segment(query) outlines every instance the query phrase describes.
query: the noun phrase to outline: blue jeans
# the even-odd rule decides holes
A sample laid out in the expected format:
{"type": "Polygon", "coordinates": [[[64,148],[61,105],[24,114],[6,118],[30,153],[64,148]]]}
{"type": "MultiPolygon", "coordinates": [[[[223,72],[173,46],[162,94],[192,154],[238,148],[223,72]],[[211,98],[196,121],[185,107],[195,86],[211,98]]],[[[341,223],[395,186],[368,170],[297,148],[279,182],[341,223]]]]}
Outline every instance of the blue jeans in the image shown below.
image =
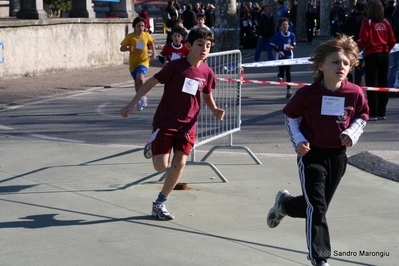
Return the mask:
{"type": "Polygon", "coordinates": [[[260,58],[261,52],[266,45],[267,56],[268,54],[268,60],[275,60],[274,56],[273,55],[272,49],[270,45],[271,38],[264,38],[260,39],[258,38],[257,44],[254,56],[254,61],[257,62],[258,62],[260,58]]]}
{"type": "Polygon", "coordinates": [[[393,64],[389,71],[388,80],[388,86],[389,88],[393,88],[395,83],[398,78],[399,70],[399,52],[394,52],[396,53],[392,53],[392,62],[393,64]]]}

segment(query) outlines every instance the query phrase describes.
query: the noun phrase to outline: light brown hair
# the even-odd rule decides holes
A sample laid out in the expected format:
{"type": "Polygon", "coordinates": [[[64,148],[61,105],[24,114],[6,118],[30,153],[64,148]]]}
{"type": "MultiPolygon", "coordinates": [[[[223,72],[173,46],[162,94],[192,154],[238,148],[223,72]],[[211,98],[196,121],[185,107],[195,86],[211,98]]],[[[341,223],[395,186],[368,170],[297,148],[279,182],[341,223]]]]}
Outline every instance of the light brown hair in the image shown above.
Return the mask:
{"type": "Polygon", "coordinates": [[[358,65],[358,56],[359,50],[356,42],[350,37],[346,35],[342,34],[333,39],[327,41],[319,45],[315,50],[311,56],[309,60],[314,63],[310,67],[313,71],[313,79],[315,82],[323,80],[324,76],[323,72],[319,70],[318,66],[325,61],[326,57],[333,52],[344,52],[349,55],[350,63],[350,68],[349,73],[358,65]]]}

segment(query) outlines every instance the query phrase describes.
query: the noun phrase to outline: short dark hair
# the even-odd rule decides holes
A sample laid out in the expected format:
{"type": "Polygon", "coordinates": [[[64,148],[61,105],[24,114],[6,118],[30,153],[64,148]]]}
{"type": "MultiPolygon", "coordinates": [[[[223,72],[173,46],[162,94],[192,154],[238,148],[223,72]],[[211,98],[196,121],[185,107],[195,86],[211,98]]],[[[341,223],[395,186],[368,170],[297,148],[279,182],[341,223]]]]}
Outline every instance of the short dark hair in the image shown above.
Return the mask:
{"type": "Polygon", "coordinates": [[[366,7],[366,3],[364,1],[360,0],[358,0],[355,6],[356,11],[363,12],[365,11],[366,7]]]}
{"type": "Polygon", "coordinates": [[[203,18],[206,22],[206,18],[205,15],[201,14],[200,13],[197,17],[197,20],[201,18],[203,18]]]}
{"type": "Polygon", "coordinates": [[[132,26],[133,24],[133,28],[140,22],[144,22],[145,25],[145,19],[139,16],[137,17],[133,20],[132,26]]]}
{"type": "Polygon", "coordinates": [[[278,26],[280,27],[281,26],[283,22],[288,22],[289,23],[290,22],[289,18],[288,18],[284,16],[285,17],[280,18],[278,22],[278,26]]]}
{"type": "Polygon", "coordinates": [[[171,32],[173,36],[174,33],[177,33],[183,36],[183,38],[186,34],[186,30],[183,28],[179,26],[175,26],[177,27],[172,28],[171,32]]]}
{"type": "Polygon", "coordinates": [[[214,41],[214,37],[212,32],[210,30],[202,28],[199,28],[195,29],[191,29],[189,34],[187,38],[187,42],[193,45],[194,42],[199,39],[204,39],[208,40],[212,42],[214,41]]]}

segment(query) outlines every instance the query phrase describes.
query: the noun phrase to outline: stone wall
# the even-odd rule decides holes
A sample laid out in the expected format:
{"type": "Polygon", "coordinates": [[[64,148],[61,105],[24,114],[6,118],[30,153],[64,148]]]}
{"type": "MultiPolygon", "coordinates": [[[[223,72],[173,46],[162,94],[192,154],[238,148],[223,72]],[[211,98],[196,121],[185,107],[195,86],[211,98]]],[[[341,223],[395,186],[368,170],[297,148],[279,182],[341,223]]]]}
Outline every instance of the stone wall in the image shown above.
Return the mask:
{"type": "Polygon", "coordinates": [[[9,16],[9,1],[0,0],[0,18],[8,18],[9,16]]]}
{"type": "Polygon", "coordinates": [[[0,79],[6,79],[17,78],[26,75],[39,75],[44,73],[75,70],[114,65],[123,63],[125,57],[124,53],[119,51],[120,43],[128,32],[132,32],[131,19],[100,19],[72,18],[70,19],[26,20],[2,20],[0,23],[0,43],[3,43],[3,52],[0,46],[0,79]],[[2,64],[2,55],[4,58],[2,64]]]}

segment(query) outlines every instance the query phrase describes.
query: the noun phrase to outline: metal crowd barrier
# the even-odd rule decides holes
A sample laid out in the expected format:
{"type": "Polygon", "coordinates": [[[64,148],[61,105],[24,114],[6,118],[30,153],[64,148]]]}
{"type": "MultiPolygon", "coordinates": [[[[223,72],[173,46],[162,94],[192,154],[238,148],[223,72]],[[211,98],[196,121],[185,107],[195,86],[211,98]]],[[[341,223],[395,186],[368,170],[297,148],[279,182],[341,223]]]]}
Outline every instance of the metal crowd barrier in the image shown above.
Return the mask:
{"type": "MultiPolygon", "coordinates": [[[[212,168],[223,182],[228,182],[221,172],[210,162],[204,161],[217,149],[244,149],[252,158],[257,164],[261,164],[257,157],[246,147],[233,145],[233,133],[240,131],[241,119],[241,82],[233,82],[220,79],[226,79],[241,80],[241,67],[242,59],[240,50],[227,51],[209,54],[206,61],[209,66],[213,69],[216,79],[216,88],[212,93],[217,106],[225,110],[225,116],[223,121],[219,121],[206,106],[202,100],[202,107],[198,119],[196,142],[192,150],[191,159],[187,161],[187,165],[206,165],[212,168]],[[203,145],[224,137],[229,137],[229,145],[217,145],[212,147],[200,161],[196,161],[196,148],[203,145]]],[[[169,171],[167,171],[160,180],[164,179],[169,171]]]]}

